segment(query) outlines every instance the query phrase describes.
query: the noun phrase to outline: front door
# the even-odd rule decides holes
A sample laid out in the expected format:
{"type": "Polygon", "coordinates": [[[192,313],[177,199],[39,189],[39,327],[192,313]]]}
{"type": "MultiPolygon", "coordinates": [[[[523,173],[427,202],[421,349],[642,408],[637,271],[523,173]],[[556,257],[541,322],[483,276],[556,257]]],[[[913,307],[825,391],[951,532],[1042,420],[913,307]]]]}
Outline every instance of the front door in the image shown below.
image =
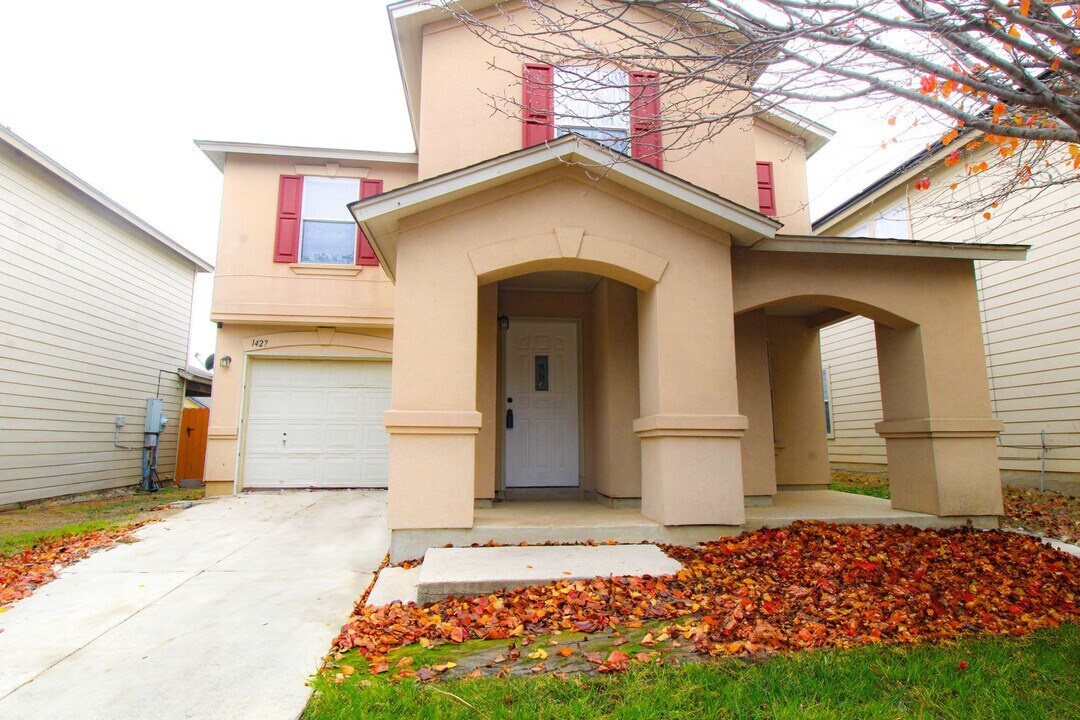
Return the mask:
{"type": "Polygon", "coordinates": [[[579,440],[577,326],[575,322],[512,320],[506,333],[505,360],[506,395],[504,399],[505,467],[505,488],[556,487],[575,487],[579,485],[579,440]]]}

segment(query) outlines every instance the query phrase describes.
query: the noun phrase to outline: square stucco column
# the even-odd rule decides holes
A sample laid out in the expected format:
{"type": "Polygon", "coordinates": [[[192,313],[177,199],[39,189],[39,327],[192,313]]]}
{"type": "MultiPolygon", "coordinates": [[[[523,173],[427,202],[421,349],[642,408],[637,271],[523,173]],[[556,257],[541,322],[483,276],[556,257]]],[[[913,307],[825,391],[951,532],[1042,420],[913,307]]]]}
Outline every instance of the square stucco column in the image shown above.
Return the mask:
{"type": "Polygon", "coordinates": [[[476,278],[465,253],[436,252],[424,238],[403,237],[399,242],[395,297],[395,321],[393,351],[393,379],[391,409],[384,414],[384,422],[391,437],[390,452],[388,525],[392,529],[472,528],[475,485],[476,443],[482,416],[476,409],[477,333],[478,296],[476,278]]]}
{"type": "Polygon", "coordinates": [[[776,449],[776,483],[780,488],[799,486],[795,489],[812,486],[827,487],[831,480],[825,418],[819,331],[809,326],[805,317],[772,316],[767,319],[776,449]]]}
{"type": "Polygon", "coordinates": [[[736,525],[744,522],[741,438],[747,427],[747,419],[739,413],[736,374],[733,309],[729,249],[715,246],[685,262],[673,261],[658,284],[648,291],[639,291],[639,361],[641,417],[634,422],[634,431],[641,440],[642,472],[642,515],[666,525],[736,525]]]}
{"type": "Polygon", "coordinates": [[[739,407],[748,419],[748,428],[741,442],[744,489],[747,501],[761,504],[776,493],[777,479],[773,421],[772,396],[770,381],[767,318],[763,309],[738,315],[735,319],[735,335],[738,375],[739,407]]]}
{"type": "Polygon", "coordinates": [[[995,439],[1004,425],[991,416],[987,377],[977,309],[974,301],[941,308],[949,316],[916,327],[896,328],[876,324],[884,420],[874,427],[886,439],[892,507],[944,516],[993,516],[1002,514],[1001,484],[995,439]]]}

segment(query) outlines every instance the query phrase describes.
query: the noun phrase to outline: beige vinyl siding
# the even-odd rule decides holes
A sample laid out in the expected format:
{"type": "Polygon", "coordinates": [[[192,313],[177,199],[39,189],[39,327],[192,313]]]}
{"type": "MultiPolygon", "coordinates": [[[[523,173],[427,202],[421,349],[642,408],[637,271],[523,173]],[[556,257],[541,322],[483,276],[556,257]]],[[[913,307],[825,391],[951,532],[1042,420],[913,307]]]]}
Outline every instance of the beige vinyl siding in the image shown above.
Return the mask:
{"type": "Polygon", "coordinates": [[[885,441],[876,434],[873,425],[882,419],[882,412],[873,321],[863,317],[855,317],[825,328],[821,331],[821,346],[822,364],[829,370],[834,436],[829,440],[830,462],[839,465],[885,464],[885,441]]]}
{"type": "MultiPolygon", "coordinates": [[[[1012,243],[1032,245],[1025,262],[976,262],[976,269],[993,412],[1006,426],[999,440],[999,458],[1003,472],[1039,473],[1041,432],[1045,431],[1048,445],[1080,445],[1080,188],[1074,184],[1039,193],[1022,193],[993,210],[988,221],[978,211],[964,219],[946,218],[933,209],[934,194],[909,193],[914,239],[935,241],[1012,243]]],[[[876,363],[865,363],[865,347],[873,345],[873,324],[860,317],[822,330],[822,357],[833,376],[834,416],[852,419],[844,428],[837,422],[836,439],[830,441],[830,458],[834,464],[885,463],[884,444],[879,440],[873,443],[874,452],[852,451],[873,434],[872,424],[878,418],[858,420],[876,402],[880,413],[876,363]],[[871,403],[864,391],[870,385],[876,389],[871,403]],[[849,379],[846,385],[837,385],[838,374],[849,379]]],[[[1047,472],[1080,473],[1080,447],[1051,449],[1046,456],[1047,472]]],[[[957,170],[939,169],[931,175],[932,186],[945,193],[957,170]]],[[[832,236],[858,224],[874,210],[867,208],[826,231],[832,236]]],[[[874,203],[879,208],[902,200],[906,189],[901,186],[874,203]]]]}
{"type": "Polygon", "coordinates": [[[0,146],[0,447],[0,505],[139,482],[141,451],[113,447],[115,416],[126,416],[120,444],[141,448],[146,399],[154,397],[161,371],[161,395],[171,424],[160,442],[159,474],[171,475],[175,466],[182,385],[175,370],[186,366],[189,318],[194,275],[193,264],[126,224],[5,146],[0,146]]]}

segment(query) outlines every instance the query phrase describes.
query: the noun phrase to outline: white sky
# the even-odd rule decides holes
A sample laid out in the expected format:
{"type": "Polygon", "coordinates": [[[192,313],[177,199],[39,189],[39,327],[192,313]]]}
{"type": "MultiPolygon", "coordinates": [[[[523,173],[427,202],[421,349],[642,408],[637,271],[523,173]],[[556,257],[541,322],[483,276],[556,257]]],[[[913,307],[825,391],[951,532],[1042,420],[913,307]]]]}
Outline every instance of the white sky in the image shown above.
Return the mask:
{"type": "MultiPolygon", "coordinates": [[[[0,45],[0,123],[167,235],[213,263],[216,250],[222,175],[192,143],[195,138],[394,151],[413,149],[384,0],[310,0],[306,2],[193,0],[180,4],[122,0],[35,1],[6,2],[0,45]]],[[[810,163],[811,216],[820,215],[918,149],[925,139],[879,147],[897,132],[886,124],[888,109],[839,112],[816,109],[813,116],[840,132],[810,163]]],[[[191,350],[205,356],[213,351],[214,328],[208,319],[212,280],[203,274],[195,290],[191,350]]]]}

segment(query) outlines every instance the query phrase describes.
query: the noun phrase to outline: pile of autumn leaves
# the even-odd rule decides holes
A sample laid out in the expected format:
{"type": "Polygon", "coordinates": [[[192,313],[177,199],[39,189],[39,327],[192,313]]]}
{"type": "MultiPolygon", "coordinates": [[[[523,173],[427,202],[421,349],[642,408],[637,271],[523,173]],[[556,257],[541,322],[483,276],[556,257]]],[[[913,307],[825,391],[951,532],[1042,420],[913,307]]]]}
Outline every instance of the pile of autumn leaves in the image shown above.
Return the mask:
{"type": "Polygon", "coordinates": [[[380,664],[388,651],[408,644],[524,637],[570,631],[590,634],[609,629],[642,627],[646,622],[661,621],[657,636],[694,647],[708,656],[850,646],[875,642],[908,643],[951,640],[963,634],[978,632],[1020,635],[1080,618],[1080,561],[1024,535],[966,529],[926,530],[905,526],[854,526],[802,521],[785,528],[760,530],[694,547],[665,547],[666,551],[685,566],[676,576],[600,578],[589,581],[566,581],[474,598],[453,598],[424,607],[395,603],[380,607],[358,606],[334,644],[338,654],[354,648],[380,664]]]}
{"type": "Polygon", "coordinates": [[[139,527],[142,523],[118,529],[104,530],[75,534],[40,542],[33,547],[20,553],[0,557],[0,609],[30,595],[36,588],[54,580],[59,569],[84,558],[94,551],[113,544],[139,527]]]}

